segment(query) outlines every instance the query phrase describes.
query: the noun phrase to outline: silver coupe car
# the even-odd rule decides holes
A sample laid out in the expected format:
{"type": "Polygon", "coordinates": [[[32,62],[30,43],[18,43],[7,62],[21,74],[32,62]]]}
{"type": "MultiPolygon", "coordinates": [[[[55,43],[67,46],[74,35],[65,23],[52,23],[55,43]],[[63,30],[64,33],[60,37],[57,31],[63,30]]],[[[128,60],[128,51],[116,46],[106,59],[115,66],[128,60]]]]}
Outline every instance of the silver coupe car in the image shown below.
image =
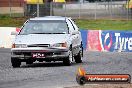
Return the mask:
{"type": "Polygon", "coordinates": [[[26,64],[31,64],[36,61],[43,62],[43,61],[47,62],[56,61],[63,61],[64,65],[71,65],[74,61],[77,63],[81,63],[82,61],[83,51],[83,47],[81,35],[79,29],[71,18],[58,16],[46,16],[44,17],[37,17],[28,19],[21,28],[19,32],[18,33],[14,32],[10,33],[13,35],[17,35],[16,36],[12,44],[11,55],[11,62],[13,67],[20,67],[21,63],[22,62],[26,62],[26,64]]]}

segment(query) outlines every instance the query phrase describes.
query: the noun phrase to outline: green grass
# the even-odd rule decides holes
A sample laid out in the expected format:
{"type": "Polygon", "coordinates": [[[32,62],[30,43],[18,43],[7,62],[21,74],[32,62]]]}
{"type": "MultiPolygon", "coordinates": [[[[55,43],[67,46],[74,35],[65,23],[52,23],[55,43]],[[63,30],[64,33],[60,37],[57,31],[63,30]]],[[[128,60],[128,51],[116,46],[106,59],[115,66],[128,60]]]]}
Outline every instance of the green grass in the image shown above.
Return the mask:
{"type": "MultiPolygon", "coordinates": [[[[97,30],[132,30],[132,20],[107,20],[101,19],[103,20],[75,20],[80,29],[84,29],[97,30]]],[[[21,27],[26,20],[26,18],[11,18],[7,15],[1,15],[0,18],[0,27],[21,27]]]]}
{"type": "Polygon", "coordinates": [[[76,20],[77,25],[82,29],[90,29],[97,30],[95,29],[100,30],[132,30],[132,19],[131,21],[129,20],[76,20]]]}
{"type": "Polygon", "coordinates": [[[21,27],[26,20],[26,18],[16,18],[4,17],[0,17],[0,27],[21,27]]]}

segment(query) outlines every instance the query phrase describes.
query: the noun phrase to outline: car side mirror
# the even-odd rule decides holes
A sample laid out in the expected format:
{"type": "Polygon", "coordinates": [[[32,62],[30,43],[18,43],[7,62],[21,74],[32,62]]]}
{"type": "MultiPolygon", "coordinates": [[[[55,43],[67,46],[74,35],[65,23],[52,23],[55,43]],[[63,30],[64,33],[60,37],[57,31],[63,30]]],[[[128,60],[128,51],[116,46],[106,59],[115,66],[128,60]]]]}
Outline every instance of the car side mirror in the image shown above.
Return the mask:
{"type": "Polygon", "coordinates": [[[12,30],[11,35],[17,35],[19,33],[17,31],[13,31],[12,30]]]}

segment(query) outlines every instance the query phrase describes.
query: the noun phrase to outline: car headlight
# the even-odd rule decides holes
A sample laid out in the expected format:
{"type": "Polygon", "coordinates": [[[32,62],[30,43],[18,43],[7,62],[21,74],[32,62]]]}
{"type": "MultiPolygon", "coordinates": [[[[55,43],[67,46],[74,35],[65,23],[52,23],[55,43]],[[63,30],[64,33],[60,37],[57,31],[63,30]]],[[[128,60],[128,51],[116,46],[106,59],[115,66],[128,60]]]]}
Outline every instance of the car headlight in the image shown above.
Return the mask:
{"type": "Polygon", "coordinates": [[[50,46],[52,47],[67,47],[67,43],[66,42],[64,43],[57,43],[50,46]]]}
{"type": "Polygon", "coordinates": [[[27,45],[25,44],[14,44],[13,43],[12,48],[27,48],[27,45]]]}

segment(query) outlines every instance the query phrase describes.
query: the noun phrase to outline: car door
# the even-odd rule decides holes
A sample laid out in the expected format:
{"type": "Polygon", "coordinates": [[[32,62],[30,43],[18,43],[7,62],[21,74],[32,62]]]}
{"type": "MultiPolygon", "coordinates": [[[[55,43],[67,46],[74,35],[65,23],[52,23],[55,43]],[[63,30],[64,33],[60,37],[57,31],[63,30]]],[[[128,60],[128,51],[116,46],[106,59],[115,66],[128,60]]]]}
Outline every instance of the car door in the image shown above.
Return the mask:
{"type": "Polygon", "coordinates": [[[73,54],[77,54],[78,52],[78,50],[76,50],[78,46],[78,31],[75,30],[75,28],[70,19],[67,20],[67,21],[69,29],[70,35],[71,33],[72,46],[73,50],[73,54]]]}
{"type": "Polygon", "coordinates": [[[78,27],[72,19],[70,19],[71,23],[72,23],[77,34],[76,33],[77,39],[76,43],[78,47],[79,45],[80,47],[80,45],[82,41],[81,34],[81,32],[80,32],[78,27]]]}

